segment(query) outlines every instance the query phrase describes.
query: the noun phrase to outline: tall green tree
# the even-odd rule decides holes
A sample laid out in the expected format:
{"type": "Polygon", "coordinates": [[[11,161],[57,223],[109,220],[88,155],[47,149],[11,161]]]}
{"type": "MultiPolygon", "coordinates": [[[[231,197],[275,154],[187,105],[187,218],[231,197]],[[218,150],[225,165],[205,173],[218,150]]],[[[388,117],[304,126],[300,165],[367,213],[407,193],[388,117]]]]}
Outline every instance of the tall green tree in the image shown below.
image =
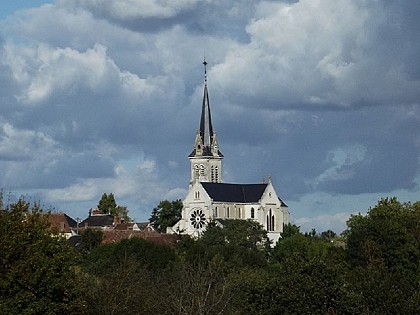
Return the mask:
{"type": "Polygon", "coordinates": [[[347,259],[352,267],[352,273],[350,279],[350,283],[364,298],[362,302],[366,307],[369,314],[415,314],[419,312],[420,306],[420,203],[400,203],[395,197],[381,199],[375,207],[369,209],[366,215],[359,214],[351,217],[348,221],[348,227],[345,233],[347,240],[347,259]]]}
{"type": "Polygon", "coordinates": [[[122,218],[123,220],[127,222],[131,221],[130,217],[128,215],[128,211],[127,207],[117,205],[115,198],[113,194],[113,193],[108,194],[104,193],[98,203],[98,208],[102,213],[106,214],[110,214],[114,216],[118,216],[122,218]]]}
{"type": "Polygon", "coordinates": [[[354,264],[362,267],[384,265],[390,272],[403,271],[420,272],[420,208],[416,202],[413,206],[411,203],[400,203],[395,197],[381,199],[376,206],[368,210],[366,215],[359,214],[351,216],[347,223],[348,227],[345,233],[347,240],[348,258],[354,264]]]}
{"type": "Polygon", "coordinates": [[[181,214],[183,206],[182,201],[180,199],[172,201],[164,200],[160,202],[158,206],[153,209],[150,217],[149,221],[155,229],[159,232],[166,232],[167,227],[171,227],[181,219],[181,214]]]}
{"type": "Polygon", "coordinates": [[[104,193],[98,203],[97,207],[102,213],[107,214],[111,214],[116,211],[115,210],[117,207],[116,201],[114,196],[111,192],[109,195],[105,193],[104,193]]]}
{"type": "Polygon", "coordinates": [[[81,297],[80,288],[74,270],[76,255],[75,251],[67,245],[67,241],[58,235],[53,236],[48,219],[48,215],[44,213],[38,204],[32,205],[21,199],[5,209],[0,209],[0,314],[81,314],[84,309],[84,302],[81,297]]]}

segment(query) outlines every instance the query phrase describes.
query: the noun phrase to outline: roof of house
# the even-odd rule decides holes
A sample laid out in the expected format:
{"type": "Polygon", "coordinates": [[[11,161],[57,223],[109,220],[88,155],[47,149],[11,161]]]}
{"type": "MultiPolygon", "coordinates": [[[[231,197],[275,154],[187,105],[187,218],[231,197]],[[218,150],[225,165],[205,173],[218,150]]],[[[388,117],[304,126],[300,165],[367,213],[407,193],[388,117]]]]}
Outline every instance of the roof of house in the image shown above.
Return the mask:
{"type": "Polygon", "coordinates": [[[80,223],[79,227],[83,228],[87,226],[90,227],[103,227],[112,226],[114,222],[114,217],[111,215],[105,214],[107,215],[92,215],[87,218],[80,223]]]}
{"type": "Polygon", "coordinates": [[[172,246],[177,242],[179,236],[175,234],[168,234],[149,231],[144,231],[122,230],[106,230],[103,235],[102,244],[113,243],[118,242],[124,239],[129,239],[135,237],[142,238],[154,243],[167,245],[172,246]]]}
{"type": "Polygon", "coordinates": [[[134,225],[134,223],[133,223],[127,222],[129,223],[121,223],[115,224],[115,225],[114,229],[117,230],[132,230],[134,225]]]}
{"type": "Polygon", "coordinates": [[[48,219],[52,228],[58,230],[58,232],[65,233],[70,233],[72,228],[76,228],[77,224],[77,222],[73,219],[64,213],[51,213],[48,215],[48,219]]]}
{"type": "Polygon", "coordinates": [[[261,198],[267,186],[267,183],[259,184],[238,184],[218,183],[202,182],[201,184],[208,194],[214,201],[227,202],[250,203],[254,203],[258,202],[261,198]]]}

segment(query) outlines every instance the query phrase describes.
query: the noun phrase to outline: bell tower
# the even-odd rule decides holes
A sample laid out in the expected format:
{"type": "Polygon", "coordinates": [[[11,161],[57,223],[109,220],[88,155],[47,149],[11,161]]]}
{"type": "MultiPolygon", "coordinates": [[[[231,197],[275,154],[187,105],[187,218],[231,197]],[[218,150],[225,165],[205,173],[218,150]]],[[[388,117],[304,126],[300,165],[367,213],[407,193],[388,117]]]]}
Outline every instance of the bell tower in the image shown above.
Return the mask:
{"type": "Polygon", "coordinates": [[[204,81],[204,91],[200,124],[200,127],[196,134],[194,146],[194,149],[188,157],[191,164],[191,172],[190,187],[195,181],[206,182],[221,183],[222,165],[223,154],[219,150],[216,134],[213,130],[211,118],[207,81],[207,63],[205,58],[203,63],[204,67],[204,72],[205,76],[204,81]]]}

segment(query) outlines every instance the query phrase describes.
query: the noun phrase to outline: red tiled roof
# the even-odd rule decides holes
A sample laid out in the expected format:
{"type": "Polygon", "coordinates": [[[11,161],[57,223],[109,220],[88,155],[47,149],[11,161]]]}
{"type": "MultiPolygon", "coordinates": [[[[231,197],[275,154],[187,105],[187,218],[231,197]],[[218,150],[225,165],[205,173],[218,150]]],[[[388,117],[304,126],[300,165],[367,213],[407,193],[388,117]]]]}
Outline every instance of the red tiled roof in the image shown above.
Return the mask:
{"type": "Polygon", "coordinates": [[[155,232],[142,231],[124,230],[119,230],[113,229],[115,230],[110,230],[104,231],[102,242],[104,244],[116,242],[122,241],[120,240],[124,239],[128,239],[134,237],[142,238],[150,241],[154,243],[167,245],[172,247],[176,243],[177,239],[177,235],[169,234],[163,234],[155,232]]]}
{"type": "Polygon", "coordinates": [[[62,213],[52,213],[48,215],[48,219],[50,223],[52,229],[56,230],[60,233],[71,233],[72,224],[74,220],[67,216],[66,214],[62,213]]]}

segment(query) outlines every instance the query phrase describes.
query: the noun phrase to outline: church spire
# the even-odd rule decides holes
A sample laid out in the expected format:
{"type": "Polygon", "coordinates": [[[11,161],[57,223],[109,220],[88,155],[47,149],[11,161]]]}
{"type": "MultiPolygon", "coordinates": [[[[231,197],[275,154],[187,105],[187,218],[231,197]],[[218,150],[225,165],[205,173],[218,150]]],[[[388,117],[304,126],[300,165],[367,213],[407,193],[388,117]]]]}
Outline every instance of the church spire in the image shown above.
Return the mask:
{"type": "Polygon", "coordinates": [[[200,125],[200,134],[204,148],[204,150],[210,149],[212,142],[214,134],[213,133],[213,129],[212,125],[210,108],[208,92],[207,83],[207,63],[205,57],[203,62],[204,68],[205,80],[204,93],[202,105],[202,109],[200,125]]]}
{"type": "Polygon", "coordinates": [[[191,175],[190,186],[197,180],[201,181],[218,183],[221,182],[221,162],[223,158],[223,154],[219,150],[218,141],[212,125],[207,79],[207,62],[205,58],[203,62],[204,68],[204,91],[199,129],[196,134],[194,148],[190,155],[188,157],[191,163],[191,175]]]}

